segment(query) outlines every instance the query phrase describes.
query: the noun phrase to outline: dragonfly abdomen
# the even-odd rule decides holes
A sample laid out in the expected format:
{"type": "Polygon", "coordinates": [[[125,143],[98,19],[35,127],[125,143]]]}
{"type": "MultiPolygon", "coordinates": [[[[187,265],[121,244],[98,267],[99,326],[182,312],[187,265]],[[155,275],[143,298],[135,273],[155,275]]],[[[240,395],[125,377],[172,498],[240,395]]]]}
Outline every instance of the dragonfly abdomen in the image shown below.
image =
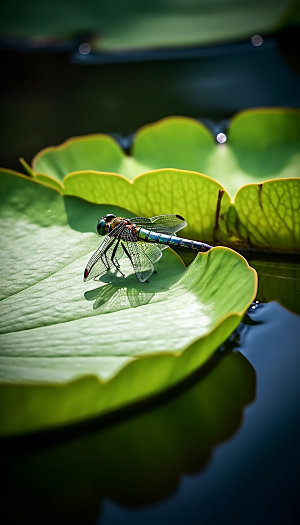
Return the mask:
{"type": "Polygon", "coordinates": [[[168,245],[169,246],[179,246],[204,252],[209,250],[213,247],[204,243],[183,238],[177,236],[154,232],[143,228],[139,228],[137,234],[138,232],[138,238],[144,241],[168,245]]]}

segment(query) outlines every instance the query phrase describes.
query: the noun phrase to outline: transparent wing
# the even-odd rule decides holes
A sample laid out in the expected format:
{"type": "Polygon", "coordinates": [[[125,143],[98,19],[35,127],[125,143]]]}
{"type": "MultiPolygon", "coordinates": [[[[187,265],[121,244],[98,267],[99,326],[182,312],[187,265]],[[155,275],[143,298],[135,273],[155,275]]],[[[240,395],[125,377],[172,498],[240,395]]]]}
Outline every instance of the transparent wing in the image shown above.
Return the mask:
{"type": "Polygon", "coordinates": [[[135,224],[140,227],[154,231],[160,233],[165,233],[173,235],[178,231],[186,226],[187,226],[187,222],[179,215],[168,214],[166,215],[155,216],[150,218],[140,217],[135,217],[130,220],[135,224]]]}
{"type": "Polygon", "coordinates": [[[142,246],[144,243],[137,242],[133,242],[121,241],[128,256],[130,260],[137,277],[139,281],[144,282],[150,277],[154,270],[153,263],[143,250],[142,246]]]}
{"type": "Polygon", "coordinates": [[[142,249],[143,251],[153,264],[157,262],[162,256],[162,250],[166,248],[168,248],[168,246],[164,245],[159,245],[152,243],[148,243],[141,241],[138,242],[138,247],[142,249]]]}
{"type": "Polygon", "coordinates": [[[84,271],[84,276],[83,280],[86,281],[99,276],[106,272],[110,267],[108,260],[105,253],[109,246],[117,242],[117,239],[113,239],[107,235],[99,247],[94,253],[89,260],[84,271]]]}
{"type": "Polygon", "coordinates": [[[112,245],[107,248],[106,254],[110,270],[118,272],[125,277],[132,274],[132,266],[133,266],[130,255],[128,249],[124,250],[123,246],[130,244],[136,244],[137,240],[133,234],[131,229],[123,225],[122,231],[117,236],[116,242],[112,245]]]}
{"type": "Polygon", "coordinates": [[[116,270],[120,271],[120,273],[124,275],[124,273],[127,274],[126,269],[125,272],[123,266],[121,271],[121,269],[120,260],[124,257],[125,253],[117,239],[116,242],[108,248],[106,254],[110,270],[116,270]]]}
{"type": "MultiPolygon", "coordinates": [[[[114,228],[111,232],[105,236],[103,241],[99,247],[94,253],[89,260],[84,271],[84,276],[83,280],[86,281],[98,277],[104,273],[112,267],[111,262],[111,257],[115,246],[119,238],[121,238],[124,227],[125,225],[121,224],[114,228]]],[[[118,249],[119,258],[122,254],[118,249]]]]}

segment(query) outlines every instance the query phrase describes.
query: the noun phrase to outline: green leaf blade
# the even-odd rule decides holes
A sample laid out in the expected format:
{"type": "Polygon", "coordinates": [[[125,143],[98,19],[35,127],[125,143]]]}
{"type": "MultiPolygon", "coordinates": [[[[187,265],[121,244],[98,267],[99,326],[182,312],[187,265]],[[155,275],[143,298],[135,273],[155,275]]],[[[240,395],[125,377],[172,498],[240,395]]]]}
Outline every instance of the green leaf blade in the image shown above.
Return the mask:
{"type": "Polygon", "coordinates": [[[209,243],[216,242],[216,239],[226,236],[227,226],[224,219],[230,204],[230,198],[228,194],[219,183],[210,178],[194,172],[171,169],[164,169],[146,173],[136,178],[132,183],[117,175],[83,172],[70,174],[65,180],[65,192],[69,195],[80,196],[89,201],[104,204],[112,204],[134,210],[134,215],[153,216],[163,213],[180,213],[188,222],[188,227],[182,231],[182,235],[186,235],[209,243]]]}
{"type": "Polygon", "coordinates": [[[240,233],[243,227],[245,242],[253,246],[284,251],[300,251],[300,179],[282,179],[267,182],[257,185],[249,185],[242,188],[238,193],[235,199],[235,206],[238,216],[240,233]]]}
{"type": "Polygon", "coordinates": [[[110,204],[133,210],[136,214],[149,216],[162,213],[178,213],[178,206],[190,225],[185,234],[209,243],[251,248],[266,248],[278,251],[299,251],[298,212],[293,198],[289,197],[290,180],[299,179],[300,153],[299,149],[300,131],[300,111],[296,109],[267,108],[242,111],[231,120],[227,133],[227,143],[218,144],[209,130],[201,123],[185,117],[169,117],[141,128],[136,134],[130,157],[125,155],[115,141],[106,135],[95,135],[70,139],[64,145],[44,150],[33,161],[34,169],[42,172],[35,175],[39,180],[69,195],[74,195],[99,204],[110,204]],[[266,190],[255,195],[249,188],[249,184],[263,185],[266,190]],[[266,213],[261,213],[261,195],[272,217],[269,221],[266,213]],[[270,192],[267,185],[273,180],[278,182],[270,192]],[[237,191],[236,202],[232,198],[237,191]],[[217,187],[219,194],[214,193],[217,187]],[[277,228],[281,232],[276,235],[277,228]]]}
{"type": "Polygon", "coordinates": [[[86,169],[113,172],[118,172],[122,163],[124,155],[121,149],[113,138],[102,134],[96,134],[79,137],[74,137],[66,141],[59,146],[46,148],[36,155],[32,162],[32,165],[35,172],[49,175],[55,178],[59,181],[63,180],[64,176],[71,172],[86,169]]]}
{"type": "Polygon", "coordinates": [[[1,226],[6,235],[1,258],[9,248],[11,272],[9,279],[5,269],[0,278],[8,287],[0,304],[2,316],[0,329],[1,353],[1,433],[8,434],[33,431],[70,423],[122,408],[176,384],[204,363],[230,334],[253,299],[256,291],[256,274],[238,254],[226,248],[216,248],[205,254],[200,254],[187,271],[180,258],[169,249],[155,267],[159,274],[152,276],[150,283],[139,283],[134,275],[124,279],[110,275],[97,282],[82,283],[82,274],[84,266],[91,252],[98,247],[98,237],[92,232],[97,217],[108,212],[108,207],[91,204],[72,197],[63,197],[49,188],[24,177],[4,171],[0,178],[2,189],[1,226]],[[24,242],[16,251],[21,238],[24,242]]]}

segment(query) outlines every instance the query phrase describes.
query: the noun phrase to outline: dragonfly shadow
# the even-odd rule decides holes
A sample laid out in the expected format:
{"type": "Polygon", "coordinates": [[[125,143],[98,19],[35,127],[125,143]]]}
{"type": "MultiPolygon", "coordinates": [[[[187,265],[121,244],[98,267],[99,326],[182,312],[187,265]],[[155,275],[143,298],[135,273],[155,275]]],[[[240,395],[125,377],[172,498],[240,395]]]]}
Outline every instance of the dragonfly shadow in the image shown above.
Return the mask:
{"type": "MultiPolygon", "coordinates": [[[[93,310],[99,310],[103,313],[115,311],[126,308],[133,308],[147,304],[151,301],[155,294],[155,291],[146,291],[141,286],[138,290],[138,287],[130,286],[125,287],[110,282],[92,290],[85,292],[85,299],[89,301],[93,301],[93,310]]],[[[123,282],[125,280],[121,278],[123,282]]]]}
{"type": "Polygon", "coordinates": [[[98,313],[107,313],[120,310],[127,308],[135,308],[142,305],[149,304],[156,294],[166,291],[177,282],[180,275],[177,268],[173,273],[168,266],[168,260],[169,254],[165,254],[163,260],[159,261],[157,265],[158,271],[151,276],[149,282],[139,282],[134,273],[125,278],[117,275],[115,273],[109,272],[94,280],[95,283],[102,283],[97,287],[84,293],[85,300],[93,302],[93,309],[98,311],[98,313]],[[164,278],[160,280],[159,275],[162,274],[164,278]]]}

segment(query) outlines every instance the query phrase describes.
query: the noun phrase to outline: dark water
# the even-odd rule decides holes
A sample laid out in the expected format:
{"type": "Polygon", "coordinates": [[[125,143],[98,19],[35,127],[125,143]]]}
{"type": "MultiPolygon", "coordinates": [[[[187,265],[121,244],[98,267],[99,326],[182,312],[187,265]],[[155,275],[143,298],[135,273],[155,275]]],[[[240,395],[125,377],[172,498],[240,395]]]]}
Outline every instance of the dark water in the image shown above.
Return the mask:
{"type": "Polygon", "coordinates": [[[2,442],[2,474],[4,481],[2,513],[6,516],[4,523],[45,524],[99,524],[103,525],[164,523],[175,525],[184,523],[195,524],[296,524],[299,516],[299,449],[300,427],[299,423],[300,373],[299,317],[274,302],[253,307],[237,330],[203,371],[197,373],[188,381],[170,394],[104,425],[100,421],[84,428],[75,429],[67,435],[54,434],[2,442]]]}
{"type": "MultiPolygon", "coordinates": [[[[300,312],[299,261],[259,261],[251,262],[259,272],[258,300],[265,302],[250,311],[235,333],[207,366],[171,393],[109,422],[95,422],[67,432],[1,442],[1,469],[3,481],[1,513],[5,524],[110,525],[140,524],[237,525],[291,525],[299,522],[300,481],[299,477],[300,319],[294,312],[300,312]]],[[[204,120],[215,130],[220,130],[237,110],[257,106],[299,106],[299,38],[293,33],[266,38],[263,46],[255,48],[248,42],[208,51],[189,59],[160,61],[155,57],[147,62],[78,65],[67,53],[27,53],[14,50],[2,50],[2,104],[1,109],[2,165],[18,169],[18,156],[23,155],[28,161],[42,147],[58,143],[72,135],[96,132],[131,134],[139,126],[170,114],[183,114],[204,120]]]]}
{"type": "Polygon", "coordinates": [[[299,518],[299,440],[300,434],[299,415],[299,399],[300,391],[299,376],[300,366],[299,319],[281,308],[278,304],[271,303],[267,305],[261,305],[250,317],[262,324],[241,329],[243,333],[238,351],[245,357],[255,373],[256,380],[255,397],[244,410],[241,423],[238,429],[230,435],[228,441],[212,449],[209,461],[201,471],[193,473],[184,472],[173,495],[165,501],[144,509],[135,510],[122,507],[111,501],[104,502],[98,523],[105,524],[119,523],[144,524],[158,522],[178,525],[183,523],[196,524],[221,523],[228,524],[261,524],[266,523],[279,524],[296,523],[299,518]]]}

